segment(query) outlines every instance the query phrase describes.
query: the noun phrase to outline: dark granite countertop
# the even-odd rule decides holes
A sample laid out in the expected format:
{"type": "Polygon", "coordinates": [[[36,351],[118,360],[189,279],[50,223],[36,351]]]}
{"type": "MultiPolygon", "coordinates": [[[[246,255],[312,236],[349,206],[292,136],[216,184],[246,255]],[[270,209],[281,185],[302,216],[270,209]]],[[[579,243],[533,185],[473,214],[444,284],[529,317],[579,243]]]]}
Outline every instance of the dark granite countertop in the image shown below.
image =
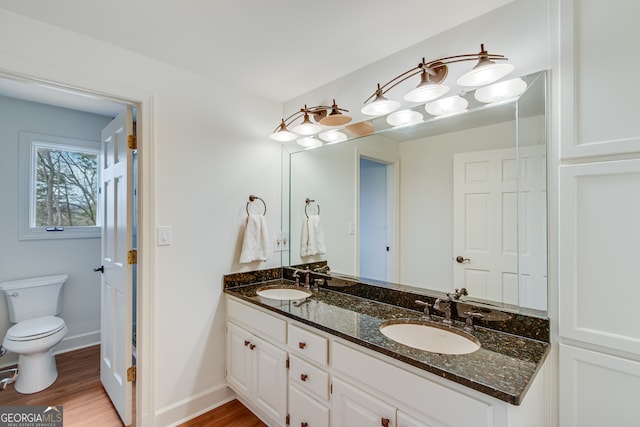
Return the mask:
{"type": "MultiPolygon", "coordinates": [[[[313,291],[312,295],[304,300],[284,301],[267,299],[257,295],[257,290],[269,286],[295,286],[284,279],[260,283],[226,288],[225,293],[370,349],[514,405],[519,405],[550,349],[549,343],[481,327],[470,333],[481,343],[481,348],[473,353],[461,355],[440,354],[415,349],[395,342],[384,336],[379,328],[382,323],[391,319],[421,319],[420,312],[323,288],[313,291]]],[[[462,330],[463,324],[456,321],[453,327],[462,330]]]]}

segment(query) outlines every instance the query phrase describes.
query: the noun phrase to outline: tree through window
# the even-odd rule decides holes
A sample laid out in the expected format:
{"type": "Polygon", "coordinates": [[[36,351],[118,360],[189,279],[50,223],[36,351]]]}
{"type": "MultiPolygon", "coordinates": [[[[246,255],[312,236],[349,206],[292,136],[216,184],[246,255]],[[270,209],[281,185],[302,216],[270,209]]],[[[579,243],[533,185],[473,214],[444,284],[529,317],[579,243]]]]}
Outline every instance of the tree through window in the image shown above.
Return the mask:
{"type": "Polygon", "coordinates": [[[75,150],[52,148],[35,144],[36,166],[35,193],[35,226],[56,227],[91,226],[97,226],[98,166],[98,156],[95,152],[91,153],[75,150]]]}
{"type": "Polygon", "coordinates": [[[20,132],[19,219],[18,218],[19,240],[73,238],[100,238],[102,216],[100,210],[101,203],[99,199],[101,142],[27,132],[20,132]]]}

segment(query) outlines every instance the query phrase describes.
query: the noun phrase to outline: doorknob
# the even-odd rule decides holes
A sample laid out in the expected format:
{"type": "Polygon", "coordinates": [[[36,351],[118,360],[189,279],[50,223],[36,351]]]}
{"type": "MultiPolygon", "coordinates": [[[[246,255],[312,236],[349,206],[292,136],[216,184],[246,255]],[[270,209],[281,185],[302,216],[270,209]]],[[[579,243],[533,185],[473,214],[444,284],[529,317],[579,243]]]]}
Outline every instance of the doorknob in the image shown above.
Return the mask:
{"type": "Polygon", "coordinates": [[[95,268],[94,267],[93,271],[96,272],[104,273],[104,266],[99,266],[101,267],[95,268]]]}
{"type": "Polygon", "coordinates": [[[463,256],[458,256],[457,255],[456,260],[459,263],[463,263],[470,262],[470,259],[466,258],[461,257],[463,256]]]}

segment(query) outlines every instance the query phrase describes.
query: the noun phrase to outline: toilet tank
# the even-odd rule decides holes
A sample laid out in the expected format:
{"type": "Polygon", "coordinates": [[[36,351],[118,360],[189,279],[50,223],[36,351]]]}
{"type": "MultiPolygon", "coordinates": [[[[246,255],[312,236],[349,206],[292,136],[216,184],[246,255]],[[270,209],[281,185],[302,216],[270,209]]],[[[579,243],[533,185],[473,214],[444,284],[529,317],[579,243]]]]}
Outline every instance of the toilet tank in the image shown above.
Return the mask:
{"type": "Polygon", "coordinates": [[[65,274],[54,275],[0,282],[0,290],[5,293],[8,308],[9,320],[14,323],[33,318],[50,315],[56,316],[61,311],[62,287],[69,276],[65,274]]]}

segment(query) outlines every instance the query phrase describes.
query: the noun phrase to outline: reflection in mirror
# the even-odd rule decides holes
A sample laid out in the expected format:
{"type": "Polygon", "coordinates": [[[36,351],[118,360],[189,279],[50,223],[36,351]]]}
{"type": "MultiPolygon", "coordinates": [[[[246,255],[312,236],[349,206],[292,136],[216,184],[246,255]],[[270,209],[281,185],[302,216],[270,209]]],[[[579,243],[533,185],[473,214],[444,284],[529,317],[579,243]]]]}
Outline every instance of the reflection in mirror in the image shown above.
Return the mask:
{"type": "Polygon", "coordinates": [[[287,266],[327,260],[332,275],[358,276],[362,281],[372,280],[407,285],[432,291],[451,292],[456,288],[466,287],[469,293],[467,300],[496,304],[507,309],[525,308],[546,311],[547,292],[546,279],[546,74],[542,72],[523,77],[528,89],[517,99],[491,104],[478,103],[472,91],[463,95],[469,105],[464,113],[432,119],[422,105],[411,109],[425,116],[425,122],[393,128],[383,116],[369,121],[376,130],[373,134],[307,150],[293,144],[284,146],[287,160],[283,176],[288,179],[289,206],[282,210],[288,213],[290,248],[287,266]],[[310,207],[306,199],[315,200],[310,207]]]}

